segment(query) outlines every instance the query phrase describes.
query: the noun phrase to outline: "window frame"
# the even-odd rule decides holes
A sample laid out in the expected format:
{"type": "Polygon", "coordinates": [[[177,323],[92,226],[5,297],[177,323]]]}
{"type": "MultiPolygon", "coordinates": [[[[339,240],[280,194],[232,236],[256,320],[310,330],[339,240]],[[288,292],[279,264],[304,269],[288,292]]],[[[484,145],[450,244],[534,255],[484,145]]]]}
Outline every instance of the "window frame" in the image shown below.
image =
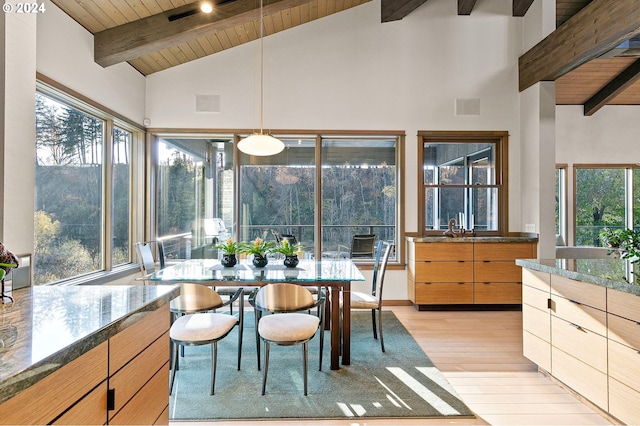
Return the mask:
{"type": "MultiPolygon", "coordinates": [[[[508,132],[504,131],[418,131],[417,157],[418,161],[417,173],[418,207],[418,233],[422,236],[442,236],[444,232],[440,229],[426,229],[426,204],[425,189],[434,186],[425,184],[424,161],[424,144],[429,142],[470,143],[484,142],[489,143],[495,143],[495,185],[498,195],[498,225],[497,230],[476,230],[476,236],[503,236],[507,234],[508,224],[508,132]]],[[[473,185],[463,185],[468,188],[473,185]]]]}
{"type": "Polygon", "coordinates": [[[144,127],[75,91],[37,72],[35,92],[59,103],[104,121],[102,138],[103,144],[101,152],[102,158],[101,170],[102,176],[101,201],[102,205],[100,246],[102,267],[97,270],[47,283],[40,285],[97,283],[109,281],[114,274],[117,276],[129,274],[135,263],[135,254],[133,248],[133,240],[142,239],[142,227],[137,218],[145,216],[134,212],[133,205],[143,205],[143,194],[135,189],[144,186],[144,174],[140,172],[143,168],[145,132],[144,127]],[[113,225],[113,158],[114,130],[115,126],[132,134],[129,149],[130,160],[129,169],[129,216],[128,237],[129,241],[128,256],[128,261],[114,266],[112,241],[113,225]]]}

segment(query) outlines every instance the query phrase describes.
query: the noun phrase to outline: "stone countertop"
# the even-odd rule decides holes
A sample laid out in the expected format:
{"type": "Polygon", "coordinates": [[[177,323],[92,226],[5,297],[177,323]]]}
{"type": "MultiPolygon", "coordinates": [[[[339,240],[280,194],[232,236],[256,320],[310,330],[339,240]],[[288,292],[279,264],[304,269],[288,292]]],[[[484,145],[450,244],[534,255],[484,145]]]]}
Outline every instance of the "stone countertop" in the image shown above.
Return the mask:
{"type": "Polygon", "coordinates": [[[517,259],[516,264],[528,269],[552,274],[568,278],[573,280],[585,282],[602,286],[640,296],[640,285],[629,283],[627,279],[630,264],[628,260],[616,259],[613,258],[609,259],[517,259]]]}
{"type": "Polygon", "coordinates": [[[407,241],[417,243],[428,243],[457,242],[461,243],[464,242],[538,242],[538,237],[527,234],[525,235],[492,236],[473,236],[459,237],[437,236],[407,236],[405,237],[407,241]]]}
{"type": "Polygon", "coordinates": [[[36,286],[13,291],[11,295],[15,301],[0,304],[0,402],[5,401],[100,344],[129,326],[134,318],[153,312],[179,295],[180,290],[178,285],[130,286],[85,285],[81,286],[36,286]]]}

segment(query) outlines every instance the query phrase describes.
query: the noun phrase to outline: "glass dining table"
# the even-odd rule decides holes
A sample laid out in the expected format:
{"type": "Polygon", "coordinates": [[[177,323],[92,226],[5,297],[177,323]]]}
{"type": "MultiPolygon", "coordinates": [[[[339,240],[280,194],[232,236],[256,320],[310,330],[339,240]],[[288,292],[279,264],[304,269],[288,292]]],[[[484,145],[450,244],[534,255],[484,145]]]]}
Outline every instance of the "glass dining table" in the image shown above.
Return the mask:
{"type": "Polygon", "coordinates": [[[247,259],[242,259],[233,267],[223,267],[217,259],[193,259],[169,266],[152,274],[148,279],[153,282],[179,283],[184,282],[205,283],[212,286],[226,286],[257,287],[276,282],[286,282],[313,287],[321,286],[329,289],[329,301],[326,311],[330,330],[331,354],[331,370],[340,369],[340,360],[343,365],[350,365],[350,332],[351,328],[350,301],[351,281],[365,281],[365,279],[357,267],[350,259],[342,259],[301,260],[295,268],[286,267],[279,261],[273,260],[265,267],[257,268],[247,259]],[[343,302],[342,316],[340,306],[341,298],[343,302]]]}

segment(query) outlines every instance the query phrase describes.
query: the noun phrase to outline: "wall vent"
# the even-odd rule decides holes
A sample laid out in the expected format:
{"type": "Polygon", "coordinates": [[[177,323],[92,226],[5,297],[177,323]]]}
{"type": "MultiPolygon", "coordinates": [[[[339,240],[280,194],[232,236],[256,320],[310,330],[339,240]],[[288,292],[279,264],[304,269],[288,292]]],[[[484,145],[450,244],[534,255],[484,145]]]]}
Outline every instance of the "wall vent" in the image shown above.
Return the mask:
{"type": "Polygon", "coordinates": [[[196,94],[196,112],[207,112],[220,113],[220,95],[202,95],[196,94]]]}
{"type": "Polygon", "coordinates": [[[480,99],[455,99],[455,115],[462,116],[460,115],[475,116],[480,116],[480,99]]]}

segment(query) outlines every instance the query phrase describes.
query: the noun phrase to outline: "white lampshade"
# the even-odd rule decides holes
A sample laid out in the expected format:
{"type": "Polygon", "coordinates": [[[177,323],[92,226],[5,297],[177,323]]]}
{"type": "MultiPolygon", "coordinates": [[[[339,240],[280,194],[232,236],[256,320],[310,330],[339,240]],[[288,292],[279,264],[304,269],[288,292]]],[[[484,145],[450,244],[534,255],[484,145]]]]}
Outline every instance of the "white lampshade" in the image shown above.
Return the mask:
{"type": "Polygon", "coordinates": [[[268,134],[258,133],[260,134],[253,134],[241,140],[238,144],[238,149],[246,154],[256,156],[268,156],[277,154],[283,151],[285,147],[284,143],[280,140],[268,134]]]}

